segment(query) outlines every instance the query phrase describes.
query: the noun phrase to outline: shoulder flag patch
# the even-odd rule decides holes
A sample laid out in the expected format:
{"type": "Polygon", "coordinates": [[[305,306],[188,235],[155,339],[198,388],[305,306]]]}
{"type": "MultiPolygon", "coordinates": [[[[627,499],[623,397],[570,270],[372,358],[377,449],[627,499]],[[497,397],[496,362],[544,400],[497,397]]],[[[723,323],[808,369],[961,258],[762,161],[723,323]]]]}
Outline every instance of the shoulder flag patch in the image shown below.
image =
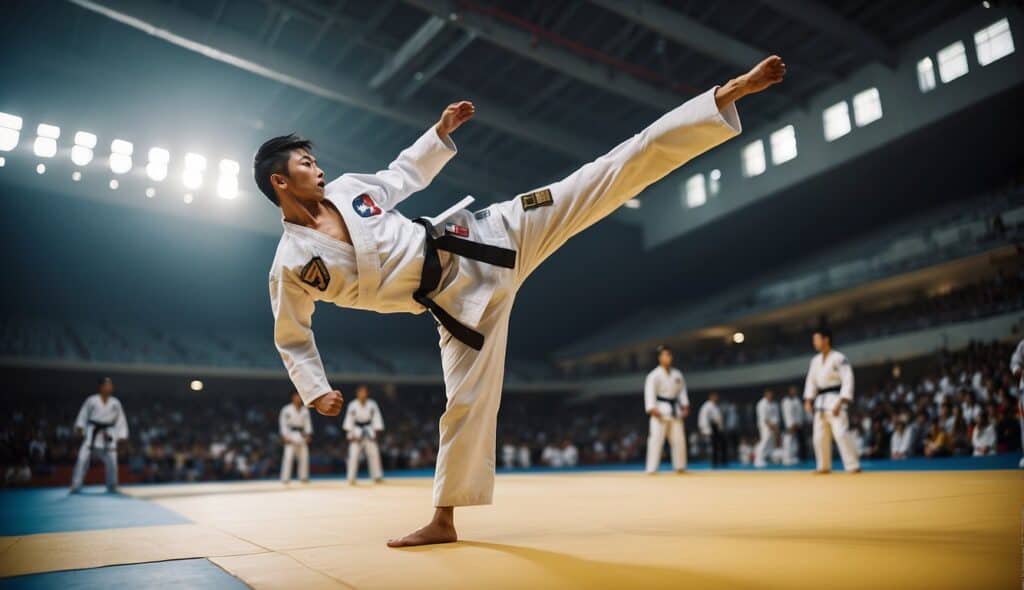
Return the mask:
{"type": "Polygon", "coordinates": [[[366,218],[378,215],[383,212],[376,204],[370,196],[364,194],[357,197],[353,200],[353,207],[356,213],[362,217],[366,218]]]}
{"type": "Polygon", "coordinates": [[[315,256],[303,267],[300,273],[300,280],[309,285],[321,291],[325,291],[330,283],[330,275],[325,263],[319,256],[315,256]]]}
{"type": "Polygon", "coordinates": [[[553,198],[550,189],[545,189],[521,195],[521,200],[524,211],[543,206],[551,206],[553,203],[553,198]]]}
{"type": "Polygon", "coordinates": [[[470,232],[468,228],[464,226],[453,223],[446,223],[444,229],[446,234],[451,235],[462,238],[469,238],[470,232]]]}

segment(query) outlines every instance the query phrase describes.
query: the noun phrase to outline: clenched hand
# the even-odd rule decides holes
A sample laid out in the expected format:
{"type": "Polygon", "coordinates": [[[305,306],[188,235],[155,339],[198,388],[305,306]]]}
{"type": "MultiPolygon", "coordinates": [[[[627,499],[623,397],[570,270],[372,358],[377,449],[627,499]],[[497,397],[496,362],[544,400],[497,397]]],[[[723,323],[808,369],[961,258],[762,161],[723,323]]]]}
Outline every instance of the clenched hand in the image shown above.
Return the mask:
{"type": "Polygon", "coordinates": [[[448,135],[474,116],[475,112],[475,108],[472,102],[468,101],[461,101],[451,104],[446,107],[435,127],[439,136],[443,139],[447,139],[448,135]]]}
{"type": "Polygon", "coordinates": [[[327,416],[336,416],[340,413],[343,403],[343,397],[340,391],[334,390],[317,398],[313,403],[313,407],[321,414],[327,416]]]}

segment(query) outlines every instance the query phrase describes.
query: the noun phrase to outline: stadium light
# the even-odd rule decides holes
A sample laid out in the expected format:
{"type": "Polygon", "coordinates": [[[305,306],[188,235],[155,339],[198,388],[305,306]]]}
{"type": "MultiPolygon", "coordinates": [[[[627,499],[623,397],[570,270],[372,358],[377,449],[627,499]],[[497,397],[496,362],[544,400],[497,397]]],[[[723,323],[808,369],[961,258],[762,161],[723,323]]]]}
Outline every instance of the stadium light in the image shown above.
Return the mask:
{"type": "Polygon", "coordinates": [[[0,157],[0,167],[4,167],[6,163],[6,159],[4,157],[0,157]]]}
{"type": "Polygon", "coordinates": [[[145,192],[145,196],[148,198],[152,198],[155,196],[156,192],[154,188],[152,187],[148,187],[145,192]]]}
{"type": "Polygon", "coordinates": [[[203,382],[200,380],[192,380],[189,385],[191,390],[197,392],[203,390],[204,386],[203,382]]]}
{"type": "Polygon", "coordinates": [[[232,160],[225,159],[220,162],[219,168],[220,172],[217,187],[217,192],[220,197],[226,199],[233,199],[237,197],[238,189],[238,180],[239,164],[232,160]]]}
{"type": "Polygon", "coordinates": [[[109,183],[109,188],[112,190],[117,190],[119,186],[119,183],[117,179],[111,179],[109,183]]]}
{"type": "Polygon", "coordinates": [[[734,343],[739,344],[743,343],[745,340],[745,336],[743,332],[735,332],[733,335],[732,339],[734,343]]]}
{"type": "Polygon", "coordinates": [[[37,174],[41,175],[45,173],[46,169],[46,168],[45,164],[41,163],[39,163],[36,168],[36,170],[37,174]]]}
{"type": "Polygon", "coordinates": [[[91,162],[94,154],[93,149],[96,145],[97,139],[96,135],[87,132],[79,131],[74,135],[74,145],[71,152],[71,158],[74,164],[78,166],[84,166],[91,162]]]}
{"type": "Polygon", "coordinates": [[[72,179],[75,183],[81,180],[81,172],[76,170],[72,174],[72,179]]]}
{"type": "Polygon", "coordinates": [[[131,170],[132,166],[132,156],[134,147],[132,143],[124,140],[116,139],[111,143],[110,168],[116,174],[124,174],[131,170]]]}
{"type": "Polygon", "coordinates": [[[186,204],[190,204],[193,202],[194,198],[192,193],[186,193],[183,198],[184,203],[186,204]]]}
{"type": "Polygon", "coordinates": [[[37,128],[37,135],[34,145],[34,151],[35,155],[45,158],[51,158],[57,153],[57,145],[56,141],[60,135],[60,128],[56,126],[47,124],[40,124],[37,128]]]}
{"type": "Polygon", "coordinates": [[[187,153],[185,157],[185,167],[183,177],[183,182],[186,188],[193,190],[199,189],[202,184],[202,173],[205,171],[207,162],[205,157],[194,153],[187,153]]]}
{"type": "Polygon", "coordinates": [[[147,174],[151,179],[158,182],[162,181],[166,178],[168,170],[168,164],[170,155],[167,150],[160,148],[150,148],[148,155],[148,163],[146,168],[147,174]]]}
{"type": "Polygon", "coordinates": [[[17,145],[20,138],[20,132],[22,128],[22,120],[20,117],[6,113],[0,112],[0,151],[12,151],[17,145]]]}

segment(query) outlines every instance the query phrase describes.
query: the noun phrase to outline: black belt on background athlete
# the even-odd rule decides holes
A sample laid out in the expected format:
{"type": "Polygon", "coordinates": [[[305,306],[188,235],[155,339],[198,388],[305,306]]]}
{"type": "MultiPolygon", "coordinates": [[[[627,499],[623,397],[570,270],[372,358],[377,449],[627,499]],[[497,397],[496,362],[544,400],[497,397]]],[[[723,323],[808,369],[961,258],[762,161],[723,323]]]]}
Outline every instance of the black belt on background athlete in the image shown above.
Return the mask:
{"type": "Polygon", "coordinates": [[[362,433],[361,439],[373,438],[373,431],[371,427],[372,419],[364,421],[355,421],[355,425],[359,428],[362,433]]]}
{"type": "Polygon", "coordinates": [[[102,431],[104,435],[103,442],[103,448],[107,449],[110,441],[109,438],[109,434],[107,430],[115,425],[115,422],[106,423],[94,420],[89,420],[89,425],[93,426],[92,435],[90,441],[90,448],[94,448],[97,435],[102,431]]]}
{"type": "Polygon", "coordinates": [[[438,250],[443,250],[462,257],[505,268],[515,268],[516,251],[496,246],[472,241],[447,234],[440,237],[434,237],[431,224],[425,217],[412,220],[426,230],[425,256],[419,288],[413,295],[414,300],[428,309],[439,323],[454,337],[466,345],[478,351],[483,347],[484,335],[462,323],[439,306],[427,295],[437,289],[441,282],[442,269],[438,250]]]}
{"type": "Polygon", "coordinates": [[[656,396],[657,401],[661,402],[670,403],[672,410],[672,417],[674,418],[678,416],[678,398],[669,398],[658,396],[656,396]]]}

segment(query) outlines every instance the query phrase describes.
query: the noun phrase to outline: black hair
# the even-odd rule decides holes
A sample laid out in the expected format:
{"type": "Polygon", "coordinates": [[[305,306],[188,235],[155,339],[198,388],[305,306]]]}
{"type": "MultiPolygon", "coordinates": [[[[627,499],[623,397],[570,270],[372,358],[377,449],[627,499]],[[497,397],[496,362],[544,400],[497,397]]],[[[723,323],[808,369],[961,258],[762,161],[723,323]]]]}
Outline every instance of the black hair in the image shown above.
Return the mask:
{"type": "Polygon", "coordinates": [[[102,385],[108,383],[112,383],[112,379],[111,378],[107,376],[102,376],[104,377],[100,377],[96,380],[98,385],[102,385]]]}
{"type": "Polygon", "coordinates": [[[280,206],[279,200],[275,192],[270,179],[272,174],[288,174],[287,166],[291,151],[298,149],[310,150],[313,145],[311,141],[294,134],[288,135],[275,137],[268,140],[261,145],[254,156],[254,179],[261,192],[275,205],[280,206]]]}
{"type": "Polygon", "coordinates": [[[829,339],[830,343],[832,343],[832,333],[831,329],[826,326],[821,326],[815,329],[814,333],[818,334],[825,338],[829,339]]]}
{"type": "Polygon", "coordinates": [[[656,348],[655,350],[657,355],[660,356],[661,353],[666,351],[670,353],[671,354],[673,349],[669,346],[665,344],[659,344],[656,348]]]}
{"type": "Polygon", "coordinates": [[[288,400],[290,401],[292,400],[293,396],[297,395],[301,396],[297,390],[291,390],[289,394],[288,395],[288,400]]]}

